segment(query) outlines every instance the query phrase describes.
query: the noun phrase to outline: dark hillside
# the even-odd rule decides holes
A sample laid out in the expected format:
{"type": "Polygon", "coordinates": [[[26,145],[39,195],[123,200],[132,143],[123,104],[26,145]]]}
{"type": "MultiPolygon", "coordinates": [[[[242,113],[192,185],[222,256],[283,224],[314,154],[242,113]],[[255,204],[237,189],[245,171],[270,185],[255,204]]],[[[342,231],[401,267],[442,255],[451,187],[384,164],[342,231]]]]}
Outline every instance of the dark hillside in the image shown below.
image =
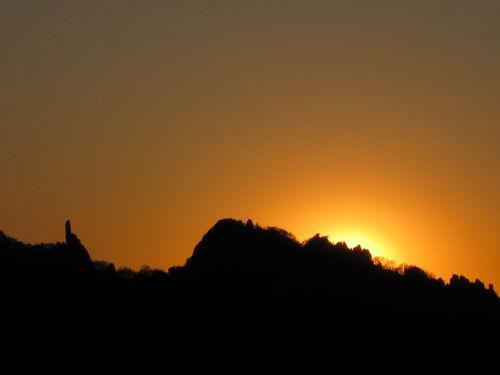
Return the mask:
{"type": "Polygon", "coordinates": [[[175,345],[176,360],[179,350],[187,356],[192,351],[216,361],[221,350],[239,363],[245,358],[248,363],[278,362],[289,356],[297,356],[299,362],[308,361],[319,353],[329,358],[338,354],[328,351],[341,344],[344,349],[363,342],[362,351],[382,349],[381,342],[388,342],[394,350],[425,342],[428,350],[440,350],[442,344],[448,349],[470,353],[481,348],[473,343],[498,342],[500,331],[500,301],[490,284],[487,288],[478,280],[472,282],[462,276],[454,275],[448,283],[435,278],[416,266],[401,266],[395,269],[386,268],[373,259],[369,251],[358,247],[350,249],[343,243],[331,244],[327,238],[317,235],[301,244],[290,233],[278,228],[264,228],[254,224],[224,218],[203,236],[184,266],[173,267],[166,271],[145,267],[138,271],[123,268],[116,270],[112,263],[94,261],[67,224],[66,243],[27,245],[0,233],[1,290],[7,313],[3,320],[16,329],[12,339],[20,338],[19,332],[24,332],[24,337],[56,339],[84,350],[90,346],[117,353],[160,349],[152,343],[163,336],[164,345],[175,345]],[[213,347],[213,338],[221,340],[221,346],[213,347]]]}

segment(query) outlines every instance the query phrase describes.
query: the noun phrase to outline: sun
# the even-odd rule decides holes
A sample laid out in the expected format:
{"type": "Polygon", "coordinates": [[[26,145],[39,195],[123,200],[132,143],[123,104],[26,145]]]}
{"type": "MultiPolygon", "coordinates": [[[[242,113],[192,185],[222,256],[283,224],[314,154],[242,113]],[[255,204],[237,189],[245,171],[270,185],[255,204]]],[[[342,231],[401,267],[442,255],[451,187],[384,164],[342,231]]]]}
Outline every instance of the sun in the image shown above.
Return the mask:
{"type": "Polygon", "coordinates": [[[367,231],[347,230],[342,230],[338,231],[331,231],[331,233],[328,237],[332,243],[345,242],[349,248],[353,248],[359,245],[363,248],[369,250],[373,257],[380,256],[389,259],[393,259],[393,255],[387,242],[373,234],[367,231]]]}

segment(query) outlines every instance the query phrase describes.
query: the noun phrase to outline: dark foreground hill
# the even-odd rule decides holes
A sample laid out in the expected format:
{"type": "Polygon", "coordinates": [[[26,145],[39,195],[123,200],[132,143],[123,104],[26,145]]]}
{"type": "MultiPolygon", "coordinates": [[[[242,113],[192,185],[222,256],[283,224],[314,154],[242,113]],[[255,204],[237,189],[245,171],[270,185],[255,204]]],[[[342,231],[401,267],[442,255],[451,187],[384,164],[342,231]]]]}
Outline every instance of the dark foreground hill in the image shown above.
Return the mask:
{"type": "Polygon", "coordinates": [[[26,245],[0,233],[0,285],[5,309],[4,325],[13,328],[11,340],[32,343],[40,350],[49,341],[89,350],[119,353],[159,352],[172,360],[193,357],[224,363],[251,364],[268,362],[281,363],[340,360],[344,352],[376,350],[388,344],[395,350],[418,342],[429,354],[446,348],[471,354],[473,350],[483,351],[499,338],[500,301],[491,284],[487,288],[478,280],[473,282],[455,274],[448,283],[434,278],[418,267],[410,266],[389,269],[373,259],[369,251],[358,247],[350,249],[343,243],[331,244],[327,238],[317,235],[301,244],[289,232],[276,228],[266,228],[225,218],[206,233],[184,266],[171,268],[167,271],[144,268],[137,272],[127,269],[116,270],[112,263],[93,261],[67,222],[66,242],[49,245],[26,245]]]}

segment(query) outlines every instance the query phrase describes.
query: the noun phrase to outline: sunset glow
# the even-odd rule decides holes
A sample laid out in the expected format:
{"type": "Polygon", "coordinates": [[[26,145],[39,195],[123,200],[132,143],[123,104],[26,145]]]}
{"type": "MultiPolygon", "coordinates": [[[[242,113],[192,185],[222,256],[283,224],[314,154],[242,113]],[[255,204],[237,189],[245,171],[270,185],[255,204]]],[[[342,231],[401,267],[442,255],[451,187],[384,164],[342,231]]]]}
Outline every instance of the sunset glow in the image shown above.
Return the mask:
{"type": "Polygon", "coordinates": [[[387,244],[372,235],[363,233],[359,231],[354,230],[342,232],[332,232],[335,234],[329,235],[330,241],[334,243],[339,242],[345,242],[349,248],[353,248],[359,245],[364,249],[368,249],[373,256],[381,256],[388,259],[395,259],[395,254],[391,250],[387,244]]]}
{"type": "Polygon", "coordinates": [[[286,229],[302,241],[318,233],[353,247],[359,244],[374,255],[418,265],[446,279],[456,272],[500,286],[500,2],[410,1],[311,1],[284,2],[166,1],[149,3],[112,1],[89,4],[76,1],[24,2],[8,1],[0,15],[0,39],[4,53],[0,62],[2,72],[0,134],[0,230],[26,242],[55,242],[63,239],[62,223],[70,218],[93,257],[137,269],[146,264],[164,269],[184,263],[202,236],[217,220],[228,217],[286,229]]]}

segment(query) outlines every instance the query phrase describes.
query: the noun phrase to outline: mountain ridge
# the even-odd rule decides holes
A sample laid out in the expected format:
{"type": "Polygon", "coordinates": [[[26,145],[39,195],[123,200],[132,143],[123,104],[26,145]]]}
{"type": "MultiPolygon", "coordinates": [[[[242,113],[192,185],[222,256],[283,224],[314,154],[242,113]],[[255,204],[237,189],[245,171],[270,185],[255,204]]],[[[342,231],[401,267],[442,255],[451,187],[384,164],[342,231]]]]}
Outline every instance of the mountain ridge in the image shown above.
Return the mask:
{"type": "Polygon", "coordinates": [[[12,340],[42,340],[36,348],[50,357],[54,350],[87,353],[90,347],[108,356],[110,352],[122,359],[124,354],[146,358],[152,353],[185,363],[247,363],[258,365],[292,363],[331,365],[331,358],[341,361],[353,355],[386,354],[387,346],[408,356],[410,346],[416,359],[422,349],[440,356],[444,345],[446,350],[484,360],[484,344],[497,341],[500,336],[500,301],[492,286],[487,288],[478,280],[472,282],[462,276],[454,275],[447,284],[415,266],[388,269],[374,260],[368,250],[357,247],[350,250],[345,243],[332,244],[327,238],[317,235],[302,243],[285,230],[273,227],[266,228],[232,219],[222,219],[205,234],[183,266],[175,266],[166,271],[144,267],[138,271],[115,267],[112,263],[87,259],[77,236],[67,230],[67,243],[26,245],[0,233],[0,293],[7,317],[3,318],[12,340]]]}
{"type": "Polygon", "coordinates": [[[69,273],[75,271],[74,267],[91,271],[100,272],[104,270],[121,275],[135,275],[152,273],[176,276],[183,272],[190,272],[198,275],[225,272],[233,274],[242,273],[260,273],[281,272],[287,267],[297,271],[307,264],[310,268],[309,272],[337,272],[347,265],[349,272],[363,267],[381,270],[402,276],[411,276],[436,283],[441,286],[450,286],[473,287],[477,290],[482,289],[492,296],[498,297],[491,283],[487,287],[478,279],[472,282],[462,275],[454,274],[447,283],[441,278],[436,278],[428,272],[417,266],[403,264],[389,268],[379,257],[373,258],[369,250],[358,246],[350,248],[343,242],[331,243],[327,236],[316,235],[302,242],[298,241],[292,233],[277,227],[261,227],[250,219],[245,222],[231,218],[219,219],[204,235],[183,266],[173,266],[166,271],[145,266],[137,272],[125,267],[116,270],[112,262],[92,260],[87,250],[81,243],[76,234],[72,233],[69,220],[66,224],[66,242],[27,244],[7,235],[0,229],[0,260],[18,266],[26,266],[33,272],[41,258],[45,258],[38,266],[57,267],[61,270],[70,265],[69,273]]]}

